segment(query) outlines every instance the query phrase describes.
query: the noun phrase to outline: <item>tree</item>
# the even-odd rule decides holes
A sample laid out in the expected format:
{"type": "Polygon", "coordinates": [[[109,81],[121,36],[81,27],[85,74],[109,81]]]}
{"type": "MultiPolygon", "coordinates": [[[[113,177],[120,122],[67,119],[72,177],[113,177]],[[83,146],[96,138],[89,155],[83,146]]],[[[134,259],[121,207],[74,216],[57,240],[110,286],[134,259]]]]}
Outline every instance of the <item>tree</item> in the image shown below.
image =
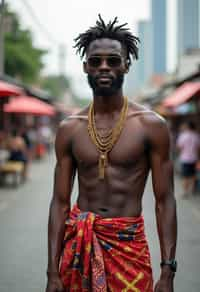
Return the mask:
{"type": "Polygon", "coordinates": [[[86,98],[82,98],[76,95],[74,97],[74,103],[81,108],[83,108],[87,106],[91,103],[91,99],[86,98]]]}
{"type": "Polygon", "coordinates": [[[56,99],[61,99],[63,95],[67,90],[71,91],[70,86],[70,79],[63,75],[50,75],[46,77],[45,77],[42,82],[41,85],[42,88],[49,91],[56,99]]]}
{"type": "Polygon", "coordinates": [[[23,82],[30,83],[36,82],[39,76],[40,72],[43,67],[42,58],[47,51],[34,47],[31,32],[28,30],[23,30],[20,25],[17,14],[14,13],[9,10],[8,6],[6,6],[5,15],[5,25],[6,29],[5,36],[5,73],[11,76],[20,78],[23,82]]]}

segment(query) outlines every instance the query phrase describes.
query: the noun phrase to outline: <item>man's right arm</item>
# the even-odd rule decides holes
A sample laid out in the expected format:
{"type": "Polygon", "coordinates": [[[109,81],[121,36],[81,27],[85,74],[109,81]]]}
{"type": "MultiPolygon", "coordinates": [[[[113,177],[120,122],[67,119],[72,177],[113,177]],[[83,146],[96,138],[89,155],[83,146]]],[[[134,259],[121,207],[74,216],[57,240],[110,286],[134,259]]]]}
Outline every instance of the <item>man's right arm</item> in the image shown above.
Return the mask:
{"type": "Polygon", "coordinates": [[[59,291],[63,291],[62,284],[59,278],[59,265],[60,257],[62,249],[62,244],[64,236],[65,226],[65,221],[69,214],[70,208],[70,199],[73,182],[75,174],[75,167],[73,162],[73,158],[71,152],[71,132],[70,127],[66,121],[66,124],[61,125],[57,133],[55,145],[56,155],[57,161],[55,169],[54,188],[53,196],[51,201],[50,208],[49,216],[48,233],[48,266],[47,273],[48,277],[47,292],[59,291]]]}

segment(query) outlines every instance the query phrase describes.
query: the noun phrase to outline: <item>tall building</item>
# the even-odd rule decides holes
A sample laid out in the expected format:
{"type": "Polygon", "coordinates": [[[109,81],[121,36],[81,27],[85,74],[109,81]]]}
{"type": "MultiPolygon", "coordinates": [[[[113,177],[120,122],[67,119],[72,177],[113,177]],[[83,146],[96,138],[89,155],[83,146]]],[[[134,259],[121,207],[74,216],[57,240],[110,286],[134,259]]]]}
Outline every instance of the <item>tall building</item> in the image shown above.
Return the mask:
{"type": "Polygon", "coordinates": [[[130,66],[128,74],[125,77],[124,90],[125,96],[126,94],[129,98],[134,100],[134,97],[137,92],[139,88],[138,71],[138,61],[134,60],[131,66],[130,66]]]}
{"type": "Polygon", "coordinates": [[[184,54],[187,49],[196,48],[200,47],[199,46],[200,32],[200,0],[177,0],[177,16],[178,22],[177,26],[178,51],[178,55],[180,55],[184,54]]]}
{"type": "Polygon", "coordinates": [[[152,25],[151,21],[139,21],[138,24],[138,35],[140,39],[139,62],[138,60],[138,77],[139,85],[142,86],[147,82],[152,74],[153,69],[152,64],[153,66],[152,59],[153,50],[152,45],[152,25]]]}
{"type": "Polygon", "coordinates": [[[143,21],[139,21],[138,24],[138,32],[137,36],[138,36],[140,40],[139,47],[139,59],[133,62],[132,66],[130,67],[129,72],[125,80],[125,91],[127,95],[133,97],[135,93],[137,93],[140,89],[142,87],[148,82],[152,74],[152,25],[151,21],[146,20],[143,21]]]}
{"type": "Polygon", "coordinates": [[[153,55],[153,72],[156,74],[161,74],[166,72],[166,57],[167,59],[166,52],[166,15],[167,13],[166,0],[152,0],[152,27],[153,55]]]}

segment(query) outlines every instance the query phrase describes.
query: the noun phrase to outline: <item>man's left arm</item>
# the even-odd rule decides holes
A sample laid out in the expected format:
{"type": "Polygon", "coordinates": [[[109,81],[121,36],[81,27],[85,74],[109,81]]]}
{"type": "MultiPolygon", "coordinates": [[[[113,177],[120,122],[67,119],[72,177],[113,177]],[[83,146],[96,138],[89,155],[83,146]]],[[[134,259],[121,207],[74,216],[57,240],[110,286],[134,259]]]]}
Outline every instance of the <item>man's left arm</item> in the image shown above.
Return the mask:
{"type": "Polygon", "coordinates": [[[151,148],[150,153],[150,159],[152,175],[152,181],[155,198],[155,207],[157,226],[158,234],[160,243],[161,257],[161,262],[166,261],[168,264],[161,266],[161,272],[160,279],[156,285],[155,292],[173,292],[173,282],[174,274],[172,266],[168,265],[171,261],[175,259],[177,236],[177,227],[176,204],[174,193],[174,187],[173,164],[170,156],[170,134],[165,122],[161,118],[155,117],[152,122],[149,134],[151,148]]]}

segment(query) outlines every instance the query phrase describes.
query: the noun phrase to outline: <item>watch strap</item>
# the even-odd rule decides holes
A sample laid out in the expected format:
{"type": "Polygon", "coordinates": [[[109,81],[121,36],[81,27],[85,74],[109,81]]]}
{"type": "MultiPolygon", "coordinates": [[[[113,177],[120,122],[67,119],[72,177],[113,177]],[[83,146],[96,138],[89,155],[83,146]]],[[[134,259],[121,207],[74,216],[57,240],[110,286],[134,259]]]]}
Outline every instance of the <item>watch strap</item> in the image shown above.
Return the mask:
{"type": "Polygon", "coordinates": [[[166,265],[168,265],[173,272],[176,272],[177,267],[177,263],[175,259],[170,259],[172,260],[162,260],[160,264],[161,268],[162,267],[166,265]]]}

